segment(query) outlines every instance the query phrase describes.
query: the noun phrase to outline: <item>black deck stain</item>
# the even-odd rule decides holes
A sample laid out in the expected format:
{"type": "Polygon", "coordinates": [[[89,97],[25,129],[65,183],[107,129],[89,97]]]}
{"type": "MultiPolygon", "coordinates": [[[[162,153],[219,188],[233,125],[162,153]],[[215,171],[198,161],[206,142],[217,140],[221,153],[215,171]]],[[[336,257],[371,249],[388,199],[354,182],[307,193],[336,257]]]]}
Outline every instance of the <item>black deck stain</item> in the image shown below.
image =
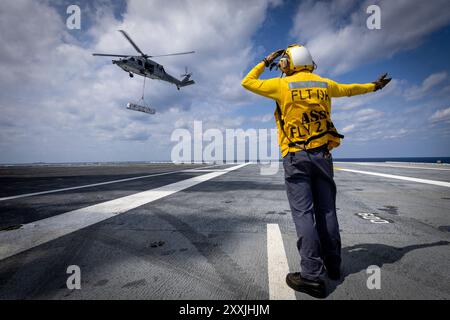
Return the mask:
{"type": "Polygon", "coordinates": [[[17,224],[19,225],[11,225],[3,227],[0,227],[0,231],[10,231],[20,229],[23,225],[21,224],[17,224]]]}
{"type": "Polygon", "coordinates": [[[443,232],[450,232],[450,226],[439,226],[438,229],[443,232]]]}
{"type": "Polygon", "coordinates": [[[274,214],[277,212],[273,211],[269,211],[265,213],[268,215],[274,214]]]}
{"type": "Polygon", "coordinates": [[[152,242],[150,245],[151,248],[155,248],[163,246],[166,243],[163,241],[154,241],[156,242],[152,242]]]}
{"type": "Polygon", "coordinates": [[[395,206],[385,205],[384,208],[378,208],[378,210],[383,211],[389,214],[394,215],[398,215],[398,207],[395,206]]]}
{"type": "Polygon", "coordinates": [[[108,280],[107,279],[103,279],[99,281],[94,284],[94,286],[103,286],[107,284],[108,282],[108,280]]]}
{"type": "Polygon", "coordinates": [[[122,288],[134,288],[142,286],[145,286],[147,283],[148,282],[144,279],[140,279],[135,281],[129,282],[122,286],[122,288]]]}

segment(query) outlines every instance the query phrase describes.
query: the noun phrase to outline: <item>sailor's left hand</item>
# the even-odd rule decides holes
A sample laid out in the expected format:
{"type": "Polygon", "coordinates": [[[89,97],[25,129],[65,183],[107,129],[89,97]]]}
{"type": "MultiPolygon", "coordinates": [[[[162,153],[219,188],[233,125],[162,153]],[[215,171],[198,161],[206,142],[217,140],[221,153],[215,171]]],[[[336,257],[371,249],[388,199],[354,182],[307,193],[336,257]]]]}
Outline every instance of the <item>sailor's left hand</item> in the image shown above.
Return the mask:
{"type": "Polygon", "coordinates": [[[393,78],[387,78],[388,74],[386,72],[384,75],[380,76],[380,78],[373,82],[375,85],[375,91],[377,91],[384,88],[392,79],[393,78]]]}

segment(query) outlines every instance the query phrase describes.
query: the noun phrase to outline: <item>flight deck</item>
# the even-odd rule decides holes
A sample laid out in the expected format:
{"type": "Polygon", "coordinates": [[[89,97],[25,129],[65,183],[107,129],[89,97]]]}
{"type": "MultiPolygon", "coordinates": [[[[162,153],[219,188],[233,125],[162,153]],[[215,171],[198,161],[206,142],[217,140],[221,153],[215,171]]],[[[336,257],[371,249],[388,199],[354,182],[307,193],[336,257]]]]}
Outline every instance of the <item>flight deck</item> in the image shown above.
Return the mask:
{"type": "MultiPolygon", "coordinates": [[[[261,175],[261,165],[253,163],[213,165],[135,164],[123,164],[0,166],[0,299],[289,299],[305,300],[314,298],[291,290],[284,282],[286,273],[300,270],[300,260],[296,247],[296,235],[285,191],[282,166],[275,175],[261,175]],[[73,290],[67,288],[68,267],[74,265],[81,269],[81,288],[73,290]]],[[[342,240],[343,276],[339,281],[327,280],[329,299],[450,299],[450,166],[436,164],[335,162],[335,178],[338,190],[337,207],[342,240]],[[380,268],[380,288],[370,288],[368,281],[372,266],[380,268]]]]}

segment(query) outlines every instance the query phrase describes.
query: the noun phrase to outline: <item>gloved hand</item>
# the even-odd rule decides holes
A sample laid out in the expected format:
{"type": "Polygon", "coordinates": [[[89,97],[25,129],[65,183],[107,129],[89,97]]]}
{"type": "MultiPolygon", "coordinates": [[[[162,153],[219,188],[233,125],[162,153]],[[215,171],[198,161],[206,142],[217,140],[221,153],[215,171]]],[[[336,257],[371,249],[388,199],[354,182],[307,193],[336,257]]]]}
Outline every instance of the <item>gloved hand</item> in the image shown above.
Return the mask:
{"type": "Polygon", "coordinates": [[[273,52],[267,56],[263,59],[264,62],[266,67],[269,67],[275,59],[281,55],[284,51],[286,49],[280,49],[278,50],[273,52]]]}
{"type": "Polygon", "coordinates": [[[389,75],[386,73],[384,75],[380,76],[380,78],[373,82],[371,82],[375,84],[375,91],[377,91],[385,87],[392,79],[393,78],[385,78],[389,75]]]}

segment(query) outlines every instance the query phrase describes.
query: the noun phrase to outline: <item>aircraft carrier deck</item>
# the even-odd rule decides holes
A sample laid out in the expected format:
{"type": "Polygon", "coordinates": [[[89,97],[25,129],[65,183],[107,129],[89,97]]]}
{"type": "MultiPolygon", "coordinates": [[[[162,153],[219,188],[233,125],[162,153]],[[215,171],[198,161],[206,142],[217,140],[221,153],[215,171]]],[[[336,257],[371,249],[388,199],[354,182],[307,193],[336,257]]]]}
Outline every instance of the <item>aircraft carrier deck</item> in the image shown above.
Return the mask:
{"type": "MultiPolygon", "coordinates": [[[[286,271],[298,271],[300,262],[296,247],[296,236],[285,192],[282,169],[275,175],[261,175],[258,164],[202,165],[143,164],[113,165],[74,166],[12,166],[0,168],[0,299],[292,299],[305,300],[313,297],[290,290],[284,283],[286,271]],[[69,290],[66,285],[68,277],[67,268],[72,265],[80,266],[81,274],[81,290],[69,290]]],[[[338,281],[327,280],[329,292],[327,299],[450,299],[450,166],[433,164],[386,163],[339,163],[335,162],[335,177],[338,189],[337,203],[343,249],[343,279],[338,281]],[[380,288],[369,289],[367,268],[374,265],[381,268],[380,288]]]]}

